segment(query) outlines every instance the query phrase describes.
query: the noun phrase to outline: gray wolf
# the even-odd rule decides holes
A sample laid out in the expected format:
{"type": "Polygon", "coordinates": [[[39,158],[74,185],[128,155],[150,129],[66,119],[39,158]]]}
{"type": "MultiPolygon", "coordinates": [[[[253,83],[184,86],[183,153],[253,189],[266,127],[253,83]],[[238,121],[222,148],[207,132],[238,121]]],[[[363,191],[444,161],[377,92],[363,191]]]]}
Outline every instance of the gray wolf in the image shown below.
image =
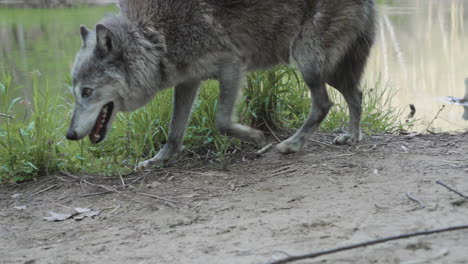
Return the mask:
{"type": "Polygon", "coordinates": [[[294,64],[301,73],[312,95],[312,104],[309,117],[295,134],[277,146],[279,152],[285,154],[299,152],[311,134],[326,116],[332,104],[326,90],[326,82],[342,93],[349,107],[350,118],[349,132],[334,139],[337,144],[356,144],[361,138],[360,127],[362,94],[359,85],[369,53],[374,41],[376,13],[374,0],[142,0],[120,0],[120,14],[105,16],[92,31],[82,25],[80,29],[83,44],[77,55],[72,70],[73,88],[76,104],[67,138],[75,141],[88,135],[94,144],[104,139],[118,111],[134,111],[149,102],[158,91],[170,87],[175,87],[173,112],[167,143],[156,156],[139,164],[137,169],[145,169],[167,161],[181,150],[183,136],[200,83],[210,77],[220,81],[220,94],[215,123],[220,132],[255,144],[261,148],[267,142],[262,132],[236,122],[232,112],[247,72],[259,69],[266,69],[278,64],[294,64]]]}

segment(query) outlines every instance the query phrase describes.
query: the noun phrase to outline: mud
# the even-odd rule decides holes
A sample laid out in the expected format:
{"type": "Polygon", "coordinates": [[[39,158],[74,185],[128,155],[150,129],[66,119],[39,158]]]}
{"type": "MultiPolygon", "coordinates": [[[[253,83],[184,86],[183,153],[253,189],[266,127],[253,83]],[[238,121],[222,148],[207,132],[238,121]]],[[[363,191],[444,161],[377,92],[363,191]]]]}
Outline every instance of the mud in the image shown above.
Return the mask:
{"type": "MultiPolygon", "coordinates": [[[[0,186],[0,263],[231,263],[260,264],[288,254],[298,254],[321,250],[396,234],[464,224],[468,224],[468,202],[434,182],[440,180],[468,196],[468,134],[451,134],[404,136],[383,135],[368,137],[358,146],[351,147],[335,146],[331,144],[334,134],[316,134],[305,150],[293,155],[283,156],[271,150],[260,158],[248,152],[248,146],[227,157],[229,165],[225,166],[204,157],[183,157],[171,166],[148,173],[109,177],[85,175],[58,175],[42,177],[36,182],[0,186]],[[69,213],[78,207],[100,211],[98,216],[54,222],[44,220],[50,212],[69,213]],[[407,193],[421,201],[424,207],[408,198],[407,193]]],[[[468,231],[452,232],[397,241],[335,254],[296,263],[468,263],[468,231]]]]}

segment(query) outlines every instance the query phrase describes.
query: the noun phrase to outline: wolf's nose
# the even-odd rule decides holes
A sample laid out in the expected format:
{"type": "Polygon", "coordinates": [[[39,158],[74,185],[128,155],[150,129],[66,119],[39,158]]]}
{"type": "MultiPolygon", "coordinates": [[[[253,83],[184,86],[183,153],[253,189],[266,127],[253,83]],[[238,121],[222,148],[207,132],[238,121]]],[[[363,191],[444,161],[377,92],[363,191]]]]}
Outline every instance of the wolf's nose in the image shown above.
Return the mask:
{"type": "Polygon", "coordinates": [[[78,136],[76,132],[76,131],[70,129],[67,133],[66,138],[70,140],[78,140],[78,136]]]}

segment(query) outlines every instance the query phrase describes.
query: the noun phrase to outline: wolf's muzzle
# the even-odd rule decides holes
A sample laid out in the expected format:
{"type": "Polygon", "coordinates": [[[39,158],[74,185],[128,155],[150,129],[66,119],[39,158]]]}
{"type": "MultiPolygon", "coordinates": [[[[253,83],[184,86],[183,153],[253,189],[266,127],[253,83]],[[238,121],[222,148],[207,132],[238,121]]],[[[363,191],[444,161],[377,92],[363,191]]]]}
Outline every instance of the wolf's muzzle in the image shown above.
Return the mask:
{"type": "Polygon", "coordinates": [[[67,132],[66,137],[67,139],[72,140],[78,140],[78,136],[76,132],[77,131],[75,131],[71,129],[67,132]]]}

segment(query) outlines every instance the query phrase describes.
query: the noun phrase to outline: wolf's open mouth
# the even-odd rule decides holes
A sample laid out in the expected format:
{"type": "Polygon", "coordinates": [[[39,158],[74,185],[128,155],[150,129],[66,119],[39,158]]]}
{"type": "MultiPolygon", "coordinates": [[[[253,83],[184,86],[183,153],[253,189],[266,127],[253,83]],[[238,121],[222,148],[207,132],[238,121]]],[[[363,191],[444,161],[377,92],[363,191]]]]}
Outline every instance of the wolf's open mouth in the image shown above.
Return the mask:
{"type": "Polygon", "coordinates": [[[114,103],[110,102],[103,107],[98,117],[90,135],[89,136],[90,139],[93,144],[96,144],[104,140],[107,130],[107,126],[112,116],[113,109],[114,107],[114,103]]]}

